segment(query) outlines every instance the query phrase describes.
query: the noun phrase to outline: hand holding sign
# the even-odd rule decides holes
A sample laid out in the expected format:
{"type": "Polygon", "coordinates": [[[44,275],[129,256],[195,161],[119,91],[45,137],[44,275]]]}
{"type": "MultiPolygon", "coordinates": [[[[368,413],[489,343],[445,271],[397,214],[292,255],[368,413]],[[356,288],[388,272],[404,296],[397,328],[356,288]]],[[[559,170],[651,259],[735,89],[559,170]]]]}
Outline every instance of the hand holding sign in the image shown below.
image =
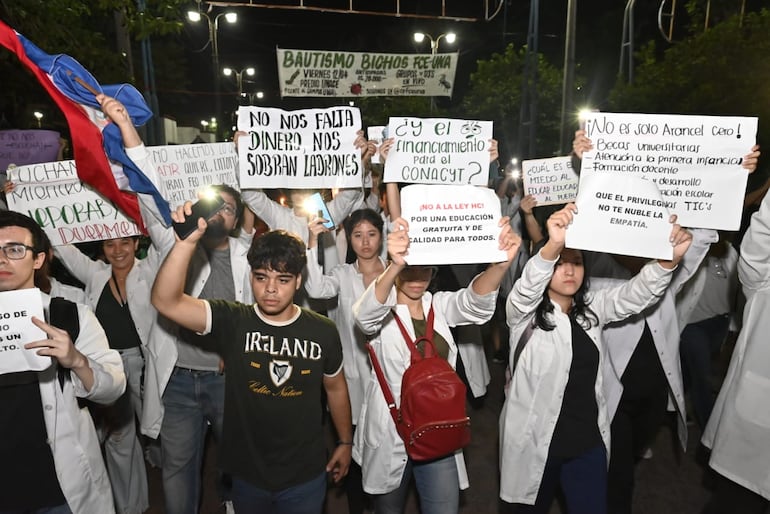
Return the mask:
{"type": "Polygon", "coordinates": [[[410,244],[408,231],[409,227],[408,222],[402,218],[397,218],[393,223],[393,230],[389,231],[387,242],[387,248],[392,262],[398,266],[405,266],[407,263],[405,258],[408,253],[409,244],[410,244]]]}
{"type": "Polygon", "coordinates": [[[664,260],[659,260],[661,266],[672,270],[681,260],[688,249],[692,241],[692,234],[686,229],[676,223],[677,217],[675,214],[670,217],[670,222],[673,225],[669,239],[673,248],[673,256],[670,261],[664,260]]]}
{"type": "Polygon", "coordinates": [[[574,220],[574,216],[577,212],[577,208],[574,203],[569,203],[562,209],[553,213],[548,219],[546,223],[549,239],[541,251],[541,254],[544,259],[552,261],[557,260],[565,246],[567,230],[574,220]]]}

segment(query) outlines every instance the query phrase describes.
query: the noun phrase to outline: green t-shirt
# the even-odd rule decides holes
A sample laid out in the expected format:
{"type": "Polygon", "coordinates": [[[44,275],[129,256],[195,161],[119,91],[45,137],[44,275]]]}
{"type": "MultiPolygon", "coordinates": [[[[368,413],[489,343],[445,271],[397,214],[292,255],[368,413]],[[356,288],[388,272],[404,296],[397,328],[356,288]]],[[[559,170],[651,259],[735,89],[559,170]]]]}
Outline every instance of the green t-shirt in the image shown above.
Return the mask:
{"type": "Polygon", "coordinates": [[[212,319],[210,339],[224,360],[226,369],[225,402],[221,463],[223,470],[262,489],[277,491],[311,480],[323,472],[327,459],[322,423],[323,411],[323,376],[334,376],[342,372],[342,349],[337,328],[330,319],[303,308],[296,317],[282,325],[275,325],[262,319],[256,312],[256,306],[218,300],[210,300],[212,319]]]}

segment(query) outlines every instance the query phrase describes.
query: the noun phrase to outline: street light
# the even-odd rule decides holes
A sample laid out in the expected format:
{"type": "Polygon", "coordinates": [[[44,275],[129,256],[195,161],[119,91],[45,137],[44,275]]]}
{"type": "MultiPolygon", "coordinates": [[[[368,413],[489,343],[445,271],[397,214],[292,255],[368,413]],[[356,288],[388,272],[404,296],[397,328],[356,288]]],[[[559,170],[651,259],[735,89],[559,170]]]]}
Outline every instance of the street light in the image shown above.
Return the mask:
{"type": "Polygon", "coordinates": [[[34,111],[33,114],[37,121],[38,128],[41,128],[41,121],[44,116],[42,112],[36,111],[34,111]]]}
{"type": "Polygon", "coordinates": [[[429,39],[431,47],[431,54],[436,55],[442,37],[447,43],[452,44],[456,41],[457,37],[455,32],[443,33],[434,39],[430,34],[419,32],[415,32],[413,35],[414,41],[418,43],[422,43],[427,37],[429,39]]]}
{"type": "Polygon", "coordinates": [[[226,21],[231,24],[237,23],[237,13],[232,11],[220,13],[212,18],[208,13],[200,11],[200,1],[198,11],[187,11],[187,19],[195,24],[205,18],[207,23],[209,36],[205,46],[212,44],[212,56],[214,73],[215,99],[215,108],[218,116],[221,110],[221,101],[219,97],[219,58],[218,35],[219,19],[224,16],[226,21]]]}
{"type": "Polygon", "coordinates": [[[244,96],[243,89],[243,73],[245,72],[247,76],[255,76],[255,67],[250,67],[239,70],[235,70],[226,66],[222,71],[225,76],[230,76],[235,75],[236,79],[238,94],[239,98],[244,96]]]}
{"type": "MultiPolygon", "coordinates": [[[[437,54],[440,41],[444,39],[447,43],[452,44],[456,41],[457,37],[454,32],[442,33],[438,37],[434,38],[429,34],[421,32],[415,32],[413,35],[414,42],[421,43],[427,38],[429,39],[431,48],[431,55],[434,56],[437,54]]],[[[436,100],[434,96],[431,96],[430,110],[432,113],[435,109],[436,100]]]]}

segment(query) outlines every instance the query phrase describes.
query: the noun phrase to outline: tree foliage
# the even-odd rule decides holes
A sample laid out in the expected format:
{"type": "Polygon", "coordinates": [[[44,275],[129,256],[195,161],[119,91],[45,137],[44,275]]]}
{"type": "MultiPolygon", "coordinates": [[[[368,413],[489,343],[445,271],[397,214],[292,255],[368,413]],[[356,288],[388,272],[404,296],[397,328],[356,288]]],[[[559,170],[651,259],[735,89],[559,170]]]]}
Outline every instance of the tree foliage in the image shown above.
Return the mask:
{"type": "MultiPolygon", "coordinates": [[[[519,139],[521,98],[526,48],[515,49],[511,43],[503,53],[494,53],[490,59],[477,61],[477,70],[471,74],[469,88],[458,110],[458,114],[464,117],[494,121],[495,135],[499,142],[502,155],[522,155],[521,149],[517,148],[519,139]]],[[[561,103],[561,72],[548,62],[543,55],[538,55],[537,104],[537,129],[536,146],[539,156],[550,156],[557,150],[559,137],[559,127],[561,103]]]]}
{"type": "MultiPolygon", "coordinates": [[[[102,83],[134,82],[128,57],[117,50],[117,23],[123,23],[134,47],[138,49],[138,40],[150,36],[170,36],[179,32],[182,26],[181,16],[183,0],[146,0],[143,12],[139,12],[136,0],[0,0],[0,18],[49,54],[69,54],[80,62],[102,83]]],[[[31,122],[30,109],[34,106],[50,104],[45,93],[9,52],[0,51],[0,75],[3,79],[0,95],[0,105],[6,124],[22,127],[31,122]]],[[[160,77],[165,73],[177,74],[181,55],[178,51],[165,63],[155,61],[160,77]]],[[[132,54],[140,56],[136,49],[132,54]]]]}

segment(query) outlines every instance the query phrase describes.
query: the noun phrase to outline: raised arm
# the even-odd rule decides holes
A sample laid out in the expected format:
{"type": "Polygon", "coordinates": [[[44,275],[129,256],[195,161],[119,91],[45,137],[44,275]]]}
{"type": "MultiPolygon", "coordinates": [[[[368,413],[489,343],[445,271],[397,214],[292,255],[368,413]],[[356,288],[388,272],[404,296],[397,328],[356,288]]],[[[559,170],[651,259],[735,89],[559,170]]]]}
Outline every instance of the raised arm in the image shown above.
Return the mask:
{"type": "MultiPolygon", "coordinates": [[[[207,227],[206,221],[199,217],[197,229],[184,240],[177,240],[161,266],[156,277],[151,294],[152,305],[163,315],[181,326],[200,333],[204,332],[207,327],[208,308],[205,301],[183,293],[188,268],[197,244],[207,227]]],[[[176,222],[183,222],[185,217],[191,215],[191,202],[187,202],[171,215],[176,222]]]]}
{"type": "Polygon", "coordinates": [[[318,234],[329,231],[323,226],[324,220],[317,217],[308,223],[308,229],[309,234],[307,247],[308,251],[307,268],[307,277],[305,281],[305,288],[310,298],[325,299],[336,297],[339,293],[340,285],[338,278],[333,275],[324,275],[322,266],[318,264],[318,234]]]}

